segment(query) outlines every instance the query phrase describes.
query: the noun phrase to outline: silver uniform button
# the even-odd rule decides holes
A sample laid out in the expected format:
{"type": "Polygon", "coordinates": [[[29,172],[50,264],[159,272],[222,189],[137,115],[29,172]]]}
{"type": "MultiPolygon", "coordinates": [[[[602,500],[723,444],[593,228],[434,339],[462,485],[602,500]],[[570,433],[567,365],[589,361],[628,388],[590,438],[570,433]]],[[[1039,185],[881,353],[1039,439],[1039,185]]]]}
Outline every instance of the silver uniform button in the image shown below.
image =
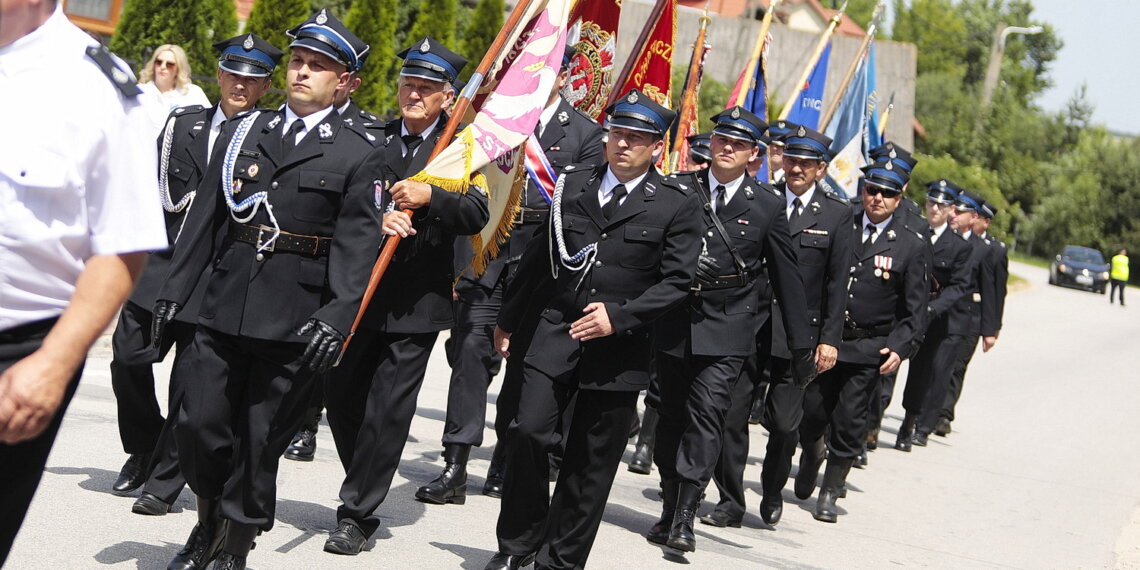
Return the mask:
{"type": "Polygon", "coordinates": [[[255,257],[256,261],[263,261],[265,257],[263,253],[257,253],[255,257]]]}

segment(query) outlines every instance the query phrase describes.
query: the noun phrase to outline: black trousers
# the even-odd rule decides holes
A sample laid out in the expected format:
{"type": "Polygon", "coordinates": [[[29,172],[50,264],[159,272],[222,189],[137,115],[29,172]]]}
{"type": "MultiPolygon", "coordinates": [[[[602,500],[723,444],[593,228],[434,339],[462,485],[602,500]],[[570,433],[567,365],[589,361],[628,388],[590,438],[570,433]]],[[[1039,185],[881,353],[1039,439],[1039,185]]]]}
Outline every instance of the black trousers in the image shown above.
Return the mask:
{"type": "Polygon", "coordinates": [[[175,433],[178,418],[185,396],[187,383],[196,382],[198,371],[191,365],[192,359],[186,358],[187,350],[179,350],[176,354],[171,373],[169,388],[168,414],[155,446],[149,468],[149,475],[143,487],[143,492],[149,493],[168,503],[173,503],[187,484],[179,466],[178,449],[175,433]]]}
{"type": "Polygon", "coordinates": [[[269,530],[274,524],[277,474],[280,458],[303,420],[303,413],[317,384],[312,374],[299,360],[306,346],[302,343],[271,341],[227,335],[199,325],[187,357],[198,377],[184,384],[185,391],[174,432],[180,465],[187,482],[196,495],[209,499],[220,499],[220,513],[224,519],[269,530]]]}
{"type": "Polygon", "coordinates": [[[493,290],[464,279],[455,287],[459,298],[456,314],[456,324],[446,345],[448,361],[452,368],[442,444],[482,445],[486,413],[488,388],[500,369],[502,359],[493,346],[493,336],[503,296],[502,279],[493,290]]]}
{"type": "Polygon", "coordinates": [[[940,416],[952,422],[955,418],[955,409],[963,388],[965,377],[970,363],[975,353],[980,340],[980,334],[971,334],[964,337],[960,346],[950,379],[949,386],[941,405],[940,416]]]}
{"type": "Polygon", "coordinates": [[[520,555],[538,552],[536,568],[581,568],[585,565],[600,525],[610,490],[626,446],[639,392],[579,390],[573,385],[557,383],[536,369],[526,367],[521,384],[518,414],[510,429],[504,487],[497,527],[499,552],[520,555]],[[550,494],[548,454],[552,448],[564,414],[572,399],[576,400],[564,446],[564,456],[554,492],[550,494]]]}
{"type": "Polygon", "coordinates": [[[346,476],[340,490],[341,505],[337,511],[338,520],[351,520],[370,536],[378,529],[380,521],[374,512],[386,498],[408,437],[429,358],[438,332],[412,334],[390,333],[359,329],[339,365],[330,372],[326,384],[327,417],[346,476]]]}
{"type": "MultiPolygon", "coordinates": [[[[506,370],[495,404],[496,412],[494,427],[496,433],[497,445],[503,445],[509,450],[508,438],[512,435],[510,429],[518,415],[525,366],[523,359],[528,350],[529,340],[527,335],[514,334],[511,339],[510,351],[512,356],[507,359],[506,370]]],[[[575,399],[572,395],[564,410],[559,429],[552,434],[549,458],[550,468],[560,470],[564,447],[563,442],[567,437],[575,406],[575,399]]],[[[645,404],[650,405],[648,396],[645,404]]],[[[654,389],[652,383],[650,389],[654,389]]]]}
{"type": "Polygon", "coordinates": [[[661,400],[658,408],[659,418],[654,453],[654,462],[659,468],[662,481],[690,483],[703,489],[711,479],[719,458],[726,413],[730,406],[732,389],[741,375],[746,356],[712,356],[690,355],[680,358],[658,351],[655,355],[661,400]]]}
{"type": "Polygon", "coordinates": [[[840,361],[833,368],[817,377],[805,390],[800,433],[801,441],[810,442],[822,437],[830,426],[830,432],[827,443],[830,452],[840,458],[855,459],[863,452],[867,430],[868,405],[872,395],[878,388],[878,365],[858,364],[840,361]]]}
{"type": "Polygon", "coordinates": [[[761,473],[762,490],[765,495],[780,495],[789,477],[793,458],[800,436],[799,431],[804,415],[804,401],[806,389],[797,387],[791,373],[791,361],[781,358],[773,358],[771,366],[772,373],[761,424],[769,431],[768,440],[761,473]]]}
{"type": "Polygon", "coordinates": [[[889,406],[893,398],[893,393],[897,380],[897,370],[888,374],[880,375],[877,381],[875,381],[876,386],[872,391],[869,403],[867,423],[867,431],[878,431],[881,427],[885,412],[889,406]]]}
{"type": "Polygon", "coordinates": [[[1119,297],[1120,303],[1123,307],[1125,304],[1125,300],[1124,296],[1127,283],[1126,281],[1115,279],[1110,279],[1110,304],[1114,302],[1114,301],[1119,290],[1119,297]]]}
{"type": "Polygon", "coordinates": [[[152,312],[128,301],[120,312],[117,325],[112,335],[112,345],[113,357],[110,366],[112,387],[116,397],[120,437],[125,452],[129,454],[145,454],[154,450],[165,421],[162,415],[156,395],[152,365],[163,360],[172,347],[177,346],[176,355],[180,356],[193,340],[195,325],[177,321],[172,322],[164,334],[161,348],[152,347],[150,331],[152,312]]]}
{"type": "Polygon", "coordinates": [[[943,328],[927,334],[919,351],[911,361],[904,393],[903,404],[907,414],[918,415],[917,431],[927,434],[932,433],[941,415],[942,405],[950,388],[955,362],[958,358],[963,337],[957,334],[951,334],[943,328]]]}
{"type": "Polygon", "coordinates": [[[719,501],[715,510],[724,512],[734,519],[742,518],[746,509],[744,482],[744,473],[747,463],[749,448],[749,427],[748,420],[756,393],[762,389],[760,382],[765,372],[760,369],[760,360],[755,354],[746,358],[740,377],[733,386],[730,396],[730,405],[726,413],[721,448],[713,474],[713,480],[719,492],[719,501]]]}
{"type": "MultiPolygon", "coordinates": [[[[0,568],[4,565],[42,476],[46,462],[68,406],[75,393],[83,368],[82,364],[71,379],[60,406],[54,417],[41,435],[31,440],[13,445],[0,443],[0,568]]],[[[43,338],[56,320],[50,319],[4,331],[5,338],[0,339],[0,374],[40,348],[43,338]]]]}

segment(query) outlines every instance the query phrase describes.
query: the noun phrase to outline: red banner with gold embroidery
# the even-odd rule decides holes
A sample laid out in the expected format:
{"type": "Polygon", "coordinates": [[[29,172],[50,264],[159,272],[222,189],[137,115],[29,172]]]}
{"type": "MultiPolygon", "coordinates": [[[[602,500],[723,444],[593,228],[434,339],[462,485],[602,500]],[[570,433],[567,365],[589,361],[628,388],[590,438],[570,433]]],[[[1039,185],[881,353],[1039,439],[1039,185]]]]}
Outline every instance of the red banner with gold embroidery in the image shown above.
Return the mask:
{"type": "Polygon", "coordinates": [[[562,91],[563,97],[578,109],[596,119],[601,115],[607,104],[614,81],[616,44],[621,8],[619,0],[578,0],[572,9],[569,20],[579,32],[575,43],[577,53],[571,65],[569,81],[562,91]]]}
{"type": "Polygon", "coordinates": [[[655,20],[646,23],[654,26],[637,52],[627,79],[617,92],[619,96],[635,88],[639,89],[659,104],[667,108],[672,108],[670,93],[673,54],[676,32],[676,0],[658,0],[661,6],[660,16],[655,20]]]}

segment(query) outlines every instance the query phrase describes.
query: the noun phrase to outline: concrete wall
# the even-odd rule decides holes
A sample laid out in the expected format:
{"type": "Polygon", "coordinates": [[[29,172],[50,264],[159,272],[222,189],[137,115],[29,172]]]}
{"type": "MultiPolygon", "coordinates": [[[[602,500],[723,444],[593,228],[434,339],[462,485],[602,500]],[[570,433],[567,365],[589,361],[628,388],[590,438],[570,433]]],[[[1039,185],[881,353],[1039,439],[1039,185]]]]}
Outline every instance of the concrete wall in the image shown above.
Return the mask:
{"type": "MultiPolygon", "coordinates": [[[[893,92],[895,105],[888,123],[887,138],[909,149],[914,149],[912,124],[914,111],[916,63],[917,51],[913,44],[876,40],[877,82],[883,108],[893,92]]],[[[759,20],[721,18],[711,13],[707,37],[712,50],[706,59],[705,76],[733,86],[750,55],[760,27],[759,20]]],[[[817,35],[790,29],[775,22],[770,29],[773,40],[768,56],[769,96],[781,105],[787,100],[818,40],[817,35]]],[[[652,3],[636,0],[624,0],[618,36],[618,71],[623,65],[652,9],[652,3]]],[[[832,102],[839,84],[861,42],[861,38],[833,36],[824,109],[832,102]]],[[[678,11],[674,67],[687,67],[693,44],[699,29],[700,11],[682,7],[678,11]]]]}

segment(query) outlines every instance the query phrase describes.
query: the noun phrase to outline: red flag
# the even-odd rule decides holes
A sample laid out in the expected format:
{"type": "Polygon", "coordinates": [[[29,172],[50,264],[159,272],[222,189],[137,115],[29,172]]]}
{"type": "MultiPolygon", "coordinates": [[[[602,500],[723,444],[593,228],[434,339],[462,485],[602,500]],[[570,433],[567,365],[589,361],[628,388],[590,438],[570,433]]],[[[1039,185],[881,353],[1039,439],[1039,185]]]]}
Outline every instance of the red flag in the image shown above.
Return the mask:
{"type": "Polygon", "coordinates": [[[621,9],[620,2],[616,0],[581,0],[576,2],[570,16],[569,22],[579,21],[580,32],[575,45],[578,51],[571,65],[568,85],[562,90],[567,101],[586,114],[597,119],[606,107],[613,84],[616,39],[621,9]]]}
{"type": "Polygon", "coordinates": [[[621,95],[636,87],[666,108],[672,108],[670,92],[673,53],[676,31],[676,0],[657,0],[663,3],[662,10],[655,23],[651,22],[654,27],[637,53],[628,77],[616,94],[621,95]]]}

